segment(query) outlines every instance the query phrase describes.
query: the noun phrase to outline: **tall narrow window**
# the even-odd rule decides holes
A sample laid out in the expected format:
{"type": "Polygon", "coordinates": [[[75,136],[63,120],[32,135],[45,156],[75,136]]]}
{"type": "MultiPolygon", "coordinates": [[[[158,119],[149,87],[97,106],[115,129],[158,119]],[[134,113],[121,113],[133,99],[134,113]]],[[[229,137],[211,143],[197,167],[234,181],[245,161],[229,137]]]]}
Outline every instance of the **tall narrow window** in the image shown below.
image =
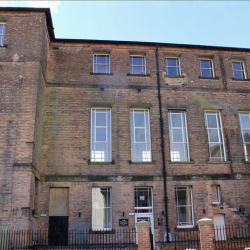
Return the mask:
{"type": "Polygon", "coordinates": [[[131,148],[132,162],[148,162],[152,161],[151,154],[151,143],[150,132],[149,111],[147,110],[131,110],[130,112],[131,134],[131,148]]]}
{"type": "Polygon", "coordinates": [[[112,160],[111,149],[111,114],[110,109],[92,109],[91,128],[91,161],[94,162],[111,162],[112,160]]]}
{"type": "Polygon", "coordinates": [[[210,59],[204,59],[200,60],[200,73],[201,77],[205,77],[210,78],[214,77],[213,64],[212,60],[210,59]]]}
{"type": "Polygon", "coordinates": [[[177,227],[192,227],[194,226],[193,211],[192,191],[192,188],[189,186],[184,186],[180,187],[176,187],[175,190],[176,209],[177,219],[177,227]]]}
{"type": "Polygon", "coordinates": [[[144,187],[146,188],[136,188],[134,189],[135,207],[135,213],[152,213],[153,211],[152,191],[152,190],[153,189],[149,188],[144,187]]]}
{"type": "Polygon", "coordinates": [[[244,149],[245,159],[246,161],[250,161],[250,112],[243,112],[239,114],[240,116],[240,120],[241,132],[243,140],[243,145],[244,149]]]}
{"type": "Polygon", "coordinates": [[[166,75],[169,76],[180,76],[181,72],[180,71],[180,62],[179,58],[166,58],[165,61],[165,65],[166,75]]]}
{"type": "Polygon", "coordinates": [[[94,57],[93,72],[96,73],[110,73],[110,57],[109,55],[99,54],[101,55],[95,54],[94,57]]]}
{"type": "Polygon", "coordinates": [[[6,28],[6,24],[4,23],[0,23],[0,46],[4,46],[4,41],[6,28]]]}
{"type": "Polygon", "coordinates": [[[211,196],[212,204],[219,204],[220,202],[220,186],[218,185],[212,185],[211,188],[211,192],[212,190],[211,196]]]}
{"type": "Polygon", "coordinates": [[[94,230],[98,230],[104,229],[108,230],[112,229],[112,210],[111,203],[112,205],[111,196],[111,188],[93,188],[92,191],[92,229],[94,230]]]}
{"type": "Polygon", "coordinates": [[[208,141],[209,151],[209,155],[210,161],[226,161],[223,133],[222,128],[221,121],[220,112],[205,111],[205,124],[207,129],[208,141]]]}
{"type": "Polygon", "coordinates": [[[187,134],[186,113],[184,112],[174,112],[170,111],[168,115],[169,125],[170,145],[171,161],[190,161],[189,154],[188,138],[187,134]]]}
{"type": "Polygon", "coordinates": [[[130,74],[134,74],[145,75],[146,73],[146,61],[144,56],[130,56],[130,74]]]}

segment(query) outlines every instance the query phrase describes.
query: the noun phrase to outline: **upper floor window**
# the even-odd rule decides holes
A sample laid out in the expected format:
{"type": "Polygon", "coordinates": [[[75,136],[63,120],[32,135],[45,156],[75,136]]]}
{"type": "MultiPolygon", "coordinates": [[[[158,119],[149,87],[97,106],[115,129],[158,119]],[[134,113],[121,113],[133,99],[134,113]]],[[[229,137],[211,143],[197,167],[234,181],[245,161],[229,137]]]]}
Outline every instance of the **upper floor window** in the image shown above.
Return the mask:
{"type": "Polygon", "coordinates": [[[200,76],[202,77],[213,78],[214,76],[213,63],[211,59],[201,59],[200,62],[200,76]]]}
{"type": "Polygon", "coordinates": [[[208,139],[209,153],[209,160],[212,161],[226,161],[224,142],[220,112],[216,111],[206,111],[205,114],[205,123],[207,130],[208,139]]]}
{"type": "Polygon", "coordinates": [[[111,230],[112,228],[112,205],[111,192],[111,188],[92,188],[92,229],[95,230],[100,230],[104,229],[105,230],[111,230]]]}
{"type": "Polygon", "coordinates": [[[6,28],[6,24],[4,23],[0,23],[0,46],[3,46],[4,45],[4,41],[6,28]]]}
{"type": "Polygon", "coordinates": [[[186,113],[184,112],[176,112],[171,111],[168,115],[169,128],[170,144],[171,161],[190,161],[189,154],[188,138],[187,134],[186,113]]]}
{"type": "Polygon", "coordinates": [[[94,162],[111,162],[112,160],[111,147],[111,114],[110,109],[92,109],[91,128],[91,161],[94,162]]]}
{"type": "Polygon", "coordinates": [[[233,78],[238,79],[245,79],[246,77],[244,66],[244,62],[242,61],[233,61],[232,64],[233,74],[233,78]]]}
{"type": "Polygon", "coordinates": [[[130,74],[134,74],[145,75],[146,73],[146,61],[144,56],[130,56],[130,74]]]}
{"type": "Polygon", "coordinates": [[[152,161],[151,152],[151,146],[150,129],[149,114],[149,110],[131,110],[130,112],[131,134],[131,150],[132,162],[150,162],[152,161]]]}
{"type": "Polygon", "coordinates": [[[110,55],[106,54],[96,54],[94,55],[93,72],[96,73],[110,73],[110,55]]]}
{"type": "Polygon", "coordinates": [[[242,112],[239,114],[240,120],[241,132],[243,140],[243,145],[244,149],[245,159],[246,161],[250,161],[250,112],[242,112]]]}
{"type": "Polygon", "coordinates": [[[174,58],[173,57],[171,58],[165,58],[165,65],[166,75],[169,76],[179,76],[181,75],[180,68],[180,61],[178,57],[174,58]]]}
{"type": "Polygon", "coordinates": [[[193,209],[192,191],[192,187],[188,186],[183,186],[179,187],[175,187],[175,199],[176,203],[177,223],[177,227],[192,227],[194,226],[193,209]]]}

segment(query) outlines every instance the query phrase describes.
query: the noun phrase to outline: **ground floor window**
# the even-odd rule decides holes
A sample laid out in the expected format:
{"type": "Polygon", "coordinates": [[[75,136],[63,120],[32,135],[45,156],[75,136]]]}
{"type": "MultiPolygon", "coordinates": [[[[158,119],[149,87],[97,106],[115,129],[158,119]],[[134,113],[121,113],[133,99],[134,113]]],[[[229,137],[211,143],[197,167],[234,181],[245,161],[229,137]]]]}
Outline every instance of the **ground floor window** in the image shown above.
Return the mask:
{"type": "Polygon", "coordinates": [[[175,187],[175,193],[176,207],[177,223],[177,227],[193,227],[194,223],[193,216],[193,211],[192,192],[192,187],[188,186],[181,186],[179,187],[175,187]]]}
{"type": "Polygon", "coordinates": [[[93,188],[92,191],[92,229],[95,230],[108,230],[112,229],[112,210],[111,203],[112,205],[111,194],[111,188],[93,188]]]}

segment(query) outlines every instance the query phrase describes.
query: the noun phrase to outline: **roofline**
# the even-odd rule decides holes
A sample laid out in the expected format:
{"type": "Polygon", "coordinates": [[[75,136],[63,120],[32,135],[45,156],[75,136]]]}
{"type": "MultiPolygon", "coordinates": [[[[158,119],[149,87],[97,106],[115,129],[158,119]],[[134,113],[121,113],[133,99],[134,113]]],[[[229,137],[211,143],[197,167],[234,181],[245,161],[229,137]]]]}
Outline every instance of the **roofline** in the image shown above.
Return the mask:
{"type": "Polygon", "coordinates": [[[202,45],[186,44],[167,43],[157,42],[152,42],[132,41],[128,41],[110,40],[106,40],[84,39],[73,39],[55,38],[54,30],[51,13],[50,8],[45,8],[13,7],[0,7],[0,11],[8,11],[29,12],[44,12],[46,15],[47,26],[51,41],[55,42],[70,43],[101,43],[122,44],[128,44],[145,45],[157,46],[155,45],[162,46],[170,47],[183,48],[196,48],[209,50],[213,49],[214,50],[223,50],[246,51],[250,51],[250,48],[229,47],[221,46],[202,45]]]}
{"type": "Polygon", "coordinates": [[[128,44],[147,45],[152,45],[156,46],[156,45],[169,47],[186,48],[194,48],[207,49],[212,50],[210,49],[221,50],[226,50],[245,51],[250,51],[250,48],[231,47],[221,46],[204,45],[186,44],[171,43],[153,42],[131,41],[108,40],[85,39],[68,39],[60,38],[56,38],[52,41],[56,42],[71,43],[99,43],[124,44],[128,44]]]}
{"type": "Polygon", "coordinates": [[[0,11],[10,11],[27,12],[44,12],[46,16],[46,17],[48,32],[52,41],[56,40],[55,39],[54,30],[50,8],[39,8],[21,7],[0,7],[0,11]]]}

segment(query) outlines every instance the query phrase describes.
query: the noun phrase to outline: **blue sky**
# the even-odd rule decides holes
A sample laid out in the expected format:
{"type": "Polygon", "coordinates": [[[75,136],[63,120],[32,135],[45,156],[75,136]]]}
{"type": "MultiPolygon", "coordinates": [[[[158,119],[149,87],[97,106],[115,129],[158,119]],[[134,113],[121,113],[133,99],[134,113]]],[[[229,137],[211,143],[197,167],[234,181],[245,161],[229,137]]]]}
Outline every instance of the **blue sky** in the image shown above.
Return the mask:
{"type": "Polygon", "coordinates": [[[56,38],[90,39],[111,40],[144,41],[173,43],[224,46],[250,48],[250,1],[0,1],[0,6],[21,7],[50,7],[51,9],[56,38]]]}

